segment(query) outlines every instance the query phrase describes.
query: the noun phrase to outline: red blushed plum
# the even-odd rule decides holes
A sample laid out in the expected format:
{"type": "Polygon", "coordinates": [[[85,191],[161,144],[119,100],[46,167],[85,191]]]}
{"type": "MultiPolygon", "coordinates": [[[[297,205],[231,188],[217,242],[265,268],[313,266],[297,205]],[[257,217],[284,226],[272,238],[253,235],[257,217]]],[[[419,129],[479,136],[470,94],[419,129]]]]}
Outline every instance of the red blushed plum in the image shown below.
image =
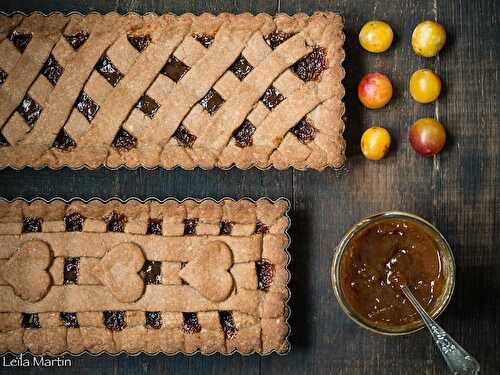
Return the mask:
{"type": "Polygon", "coordinates": [[[359,99],[364,106],[370,109],[378,109],[384,107],[390,100],[393,94],[393,90],[392,85],[388,77],[381,73],[375,72],[367,74],[363,77],[358,86],[358,95],[359,99]]]}
{"type": "Polygon", "coordinates": [[[418,120],[410,127],[409,134],[409,140],[414,150],[419,154],[426,157],[438,154],[444,147],[446,140],[446,133],[442,124],[431,118],[423,118],[418,120]]]}

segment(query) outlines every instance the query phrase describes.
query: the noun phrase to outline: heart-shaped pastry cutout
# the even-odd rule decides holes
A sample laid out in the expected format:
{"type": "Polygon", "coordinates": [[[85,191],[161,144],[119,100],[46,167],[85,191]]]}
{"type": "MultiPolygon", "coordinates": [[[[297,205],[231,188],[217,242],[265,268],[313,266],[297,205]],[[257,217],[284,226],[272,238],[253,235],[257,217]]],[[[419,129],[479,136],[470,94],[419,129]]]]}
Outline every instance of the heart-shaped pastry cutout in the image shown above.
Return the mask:
{"type": "Polygon", "coordinates": [[[205,249],[201,250],[198,256],[187,264],[179,273],[180,277],[207,299],[217,302],[227,299],[233,288],[233,279],[231,275],[228,271],[233,263],[231,250],[226,244],[220,241],[210,242],[205,249]]]}
{"type": "Polygon", "coordinates": [[[94,269],[96,277],[106,286],[110,289],[114,297],[121,302],[133,302],[138,300],[143,295],[145,288],[144,280],[140,277],[139,272],[143,266],[145,261],[144,255],[140,247],[132,243],[122,243],[115,246],[107,252],[94,269]]]}
{"type": "Polygon", "coordinates": [[[14,253],[2,268],[2,277],[7,283],[13,287],[15,294],[24,300],[31,302],[37,302],[47,295],[52,282],[48,269],[52,263],[52,254],[48,245],[40,240],[33,240],[24,243],[20,249],[14,253]]]}

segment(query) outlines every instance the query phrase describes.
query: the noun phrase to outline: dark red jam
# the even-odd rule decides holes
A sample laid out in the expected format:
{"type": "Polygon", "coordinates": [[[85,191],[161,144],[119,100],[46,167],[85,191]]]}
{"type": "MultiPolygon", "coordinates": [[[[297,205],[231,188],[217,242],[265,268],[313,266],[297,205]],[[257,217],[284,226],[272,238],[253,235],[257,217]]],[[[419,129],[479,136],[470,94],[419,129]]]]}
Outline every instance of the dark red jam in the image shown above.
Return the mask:
{"type": "Polygon", "coordinates": [[[191,218],[193,219],[185,219],[184,222],[185,226],[184,231],[184,235],[195,235],[196,233],[196,227],[198,223],[199,219],[195,218],[191,218]]]}
{"type": "Polygon", "coordinates": [[[183,312],[183,331],[186,333],[191,334],[198,333],[201,331],[201,327],[198,321],[197,315],[196,313],[188,312],[183,312]]]}
{"type": "Polygon", "coordinates": [[[110,232],[124,232],[126,221],[127,223],[127,218],[124,214],[120,214],[114,211],[113,211],[105,220],[107,224],[107,231],[110,232]]]}
{"type": "Polygon", "coordinates": [[[22,228],[23,233],[36,232],[41,232],[42,230],[42,220],[41,218],[31,217],[26,217],[24,218],[23,219],[23,230],[22,228]]]}
{"type": "Polygon", "coordinates": [[[318,47],[314,47],[312,52],[303,58],[298,61],[293,67],[294,72],[304,81],[308,81],[317,80],[322,72],[326,69],[327,65],[326,56],[326,52],[324,48],[318,47]]]}
{"type": "Polygon", "coordinates": [[[161,283],[161,261],[154,261],[146,260],[141,271],[141,276],[143,277],[145,284],[149,284],[158,285],[161,283]]]}
{"type": "Polygon", "coordinates": [[[148,224],[147,233],[147,234],[158,235],[162,235],[162,220],[160,219],[150,219],[148,224]]]}
{"type": "Polygon", "coordinates": [[[221,325],[223,329],[224,333],[226,339],[229,340],[235,337],[238,331],[238,330],[234,321],[232,312],[228,311],[220,311],[219,313],[219,317],[221,325]]]}
{"type": "Polygon", "coordinates": [[[127,38],[129,42],[137,51],[142,52],[148,47],[151,42],[151,38],[150,35],[146,34],[147,35],[128,35],[127,38]]]}
{"type": "Polygon", "coordinates": [[[123,77],[123,75],[107,56],[103,56],[96,65],[96,69],[106,80],[109,83],[115,88],[118,83],[123,77]]]}
{"type": "Polygon", "coordinates": [[[161,312],[155,311],[157,312],[150,312],[146,311],[145,313],[146,323],[146,328],[151,329],[160,329],[162,325],[162,321],[161,312]]]}
{"type": "Polygon", "coordinates": [[[71,312],[61,312],[60,314],[60,318],[66,328],[79,328],[79,325],[77,317],[77,313],[71,312]]]}
{"type": "Polygon", "coordinates": [[[69,151],[73,149],[77,146],[76,142],[70,137],[64,129],[61,129],[53,143],[52,147],[56,148],[62,151],[69,151]]]}
{"type": "Polygon", "coordinates": [[[123,330],[126,326],[126,313],[123,311],[104,311],[103,313],[104,321],[104,325],[109,329],[113,331],[119,331],[123,330]]]}
{"type": "Polygon", "coordinates": [[[256,127],[248,120],[245,120],[242,125],[236,129],[233,135],[236,145],[242,148],[247,147],[253,145],[253,135],[256,131],[256,127]]]}
{"type": "Polygon", "coordinates": [[[120,151],[129,151],[137,146],[137,139],[132,135],[122,128],[121,128],[116,135],[112,143],[112,146],[116,149],[120,151]]]}
{"type": "Polygon", "coordinates": [[[35,123],[39,118],[42,111],[42,107],[27,94],[19,105],[17,109],[18,113],[22,116],[29,126],[33,127],[35,123]]]}
{"type": "Polygon", "coordinates": [[[221,221],[220,224],[220,235],[230,235],[232,231],[233,223],[229,221],[221,221]]]}
{"type": "Polygon", "coordinates": [[[173,136],[178,142],[182,147],[192,147],[197,137],[189,132],[184,126],[182,123],[176,130],[173,136]]]}
{"type": "Polygon", "coordinates": [[[92,98],[82,91],[75,103],[75,106],[79,112],[83,114],[90,123],[94,118],[100,108],[98,104],[94,102],[92,98]]]}
{"type": "Polygon", "coordinates": [[[274,108],[284,100],[285,98],[274,86],[270,86],[265,92],[263,96],[262,95],[261,100],[266,107],[270,110],[274,108]]]}
{"type": "Polygon", "coordinates": [[[257,277],[258,283],[258,290],[267,290],[272,283],[274,275],[274,265],[266,259],[261,260],[256,262],[257,277]]]}
{"type": "Polygon", "coordinates": [[[314,140],[316,133],[316,129],[314,128],[309,120],[305,118],[303,118],[300,122],[291,129],[290,130],[298,139],[301,142],[305,144],[309,143],[310,141],[314,140]]]}
{"type": "Polygon", "coordinates": [[[224,103],[224,99],[213,89],[210,89],[207,93],[200,101],[201,106],[211,115],[215,113],[222,105],[224,103]]]}
{"type": "Polygon", "coordinates": [[[189,71],[190,67],[185,64],[172,55],[170,56],[165,65],[160,72],[165,75],[171,79],[175,82],[177,82],[189,71]]]}
{"type": "Polygon", "coordinates": [[[78,284],[79,271],[80,265],[80,258],[78,257],[65,257],[64,260],[64,282],[63,280],[64,285],[73,284],[78,284]]]}

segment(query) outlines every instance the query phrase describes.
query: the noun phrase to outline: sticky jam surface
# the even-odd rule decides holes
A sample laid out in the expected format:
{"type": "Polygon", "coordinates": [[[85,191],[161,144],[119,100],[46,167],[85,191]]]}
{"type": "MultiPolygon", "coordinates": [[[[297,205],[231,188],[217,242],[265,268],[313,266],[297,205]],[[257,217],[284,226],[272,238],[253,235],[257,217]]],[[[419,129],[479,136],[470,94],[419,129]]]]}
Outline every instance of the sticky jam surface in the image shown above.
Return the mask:
{"type": "Polygon", "coordinates": [[[349,242],[340,262],[340,280],[342,292],[348,304],[365,319],[374,323],[387,326],[401,326],[419,320],[417,313],[402,292],[401,285],[407,285],[426,311],[431,312],[442,295],[446,281],[438,244],[430,231],[422,225],[409,220],[393,219],[385,219],[370,224],[357,233],[349,242]]]}

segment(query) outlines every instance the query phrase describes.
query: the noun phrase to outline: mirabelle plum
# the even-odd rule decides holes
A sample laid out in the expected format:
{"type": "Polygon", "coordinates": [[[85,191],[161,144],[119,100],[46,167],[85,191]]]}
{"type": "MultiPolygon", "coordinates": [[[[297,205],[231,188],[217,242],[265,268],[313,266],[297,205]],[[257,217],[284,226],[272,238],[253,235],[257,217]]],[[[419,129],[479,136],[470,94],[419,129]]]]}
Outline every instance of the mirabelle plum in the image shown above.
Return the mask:
{"type": "Polygon", "coordinates": [[[418,120],[410,127],[409,134],[409,141],[416,152],[423,156],[432,156],[438,154],[443,148],[446,142],[446,132],[442,124],[432,118],[423,118],[418,120]]]}
{"type": "Polygon", "coordinates": [[[375,20],[365,23],[360,31],[359,36],[359,41],[362,47],[366,50],[373,53],[378,53],[386,51],[391,46],[393,39],[393,32],[391,26],[387,23],[382,21],[375,20]]]}
{"type": "Polygon", "coordinates": [[[388,152],[390,147],[391,141],[390,133],[384,128],[380,127],[371,127],[364,132],[361,139],[361,149],[363,154],[367,159],[372,160],[379,160],[383,158],[388,152]]]}
{"type": "Polygon", "coordinates": [[[370,109],[378,109],[384,107],[391,99],[393,92],[392,84],[387,76],[381,73],[376,72],[374,73],[369,73],[363,77],[358,86],[358,95],[359,99],[364,106],[370,109]]]}

